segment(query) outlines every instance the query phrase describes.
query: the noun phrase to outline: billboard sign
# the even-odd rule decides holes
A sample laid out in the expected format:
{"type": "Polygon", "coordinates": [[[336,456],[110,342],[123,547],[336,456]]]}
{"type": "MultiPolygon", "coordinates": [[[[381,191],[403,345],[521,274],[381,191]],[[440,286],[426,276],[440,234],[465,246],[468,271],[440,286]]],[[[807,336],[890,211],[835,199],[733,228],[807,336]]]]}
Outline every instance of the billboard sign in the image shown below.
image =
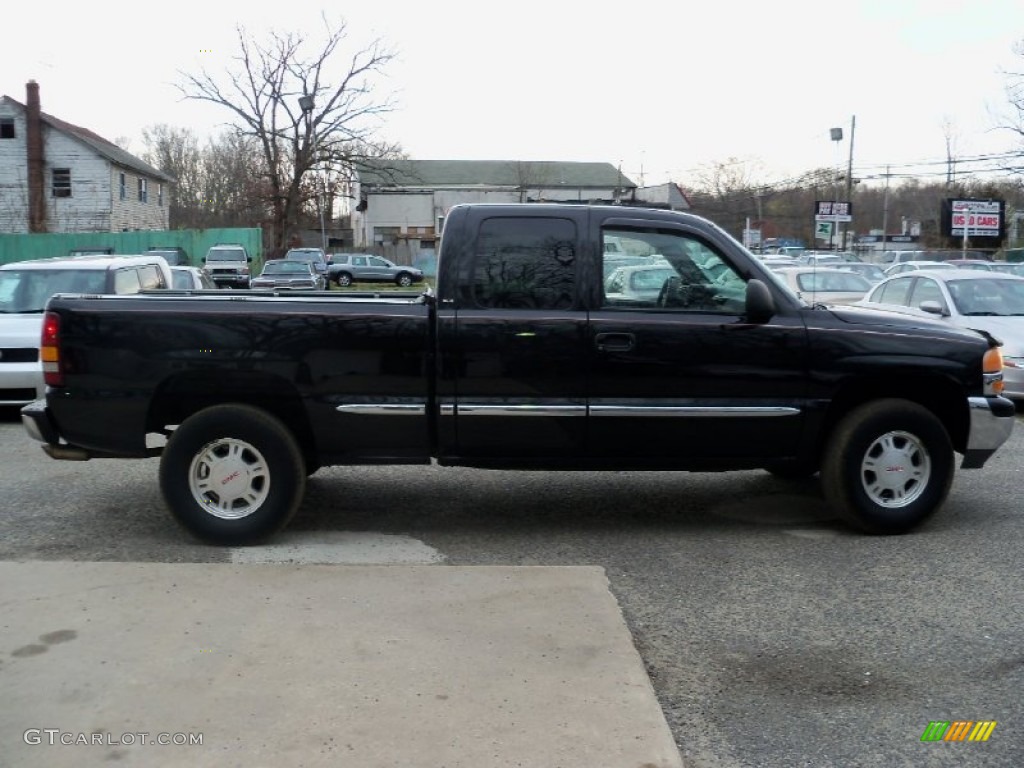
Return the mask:
{"type": "Polygon", "coordinates": [[[815,222],[827,221],[832,222],[852,222],[852,203],[845,201],[816,201],[815,206],[815,222]]]}
{"type": "Polygon", "coordinates": [[[995,200],[961,200],[951,199],[950,204],[950,226],[949,235],[955,237],[990,237],[999,238],[1003,230],[1003,201],[995,200]]]}

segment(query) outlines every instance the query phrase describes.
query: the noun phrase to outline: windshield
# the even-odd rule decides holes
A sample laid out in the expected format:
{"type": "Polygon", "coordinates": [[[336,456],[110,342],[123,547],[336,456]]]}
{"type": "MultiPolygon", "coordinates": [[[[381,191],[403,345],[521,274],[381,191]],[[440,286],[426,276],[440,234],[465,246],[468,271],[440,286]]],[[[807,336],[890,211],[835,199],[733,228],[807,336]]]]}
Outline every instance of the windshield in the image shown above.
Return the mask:
{"type": "Polygon", "coordinates": [[[285,259],[302,261],[307,262],[319,262],[324,261],[324,258],[319,250],[290,250],[285,255],[285,259]]]}
{"type": "Polygon", "coordinates": [[[24,270],[0,270],[0,313],[38,313],[43,311],[48,300],[56,293],[84,293],[101,294],[105,292],[106,282],[106,270],[60,269],[47,270],[43,269],[26,269],[24,270]]]}
{"type": "Polygon", "coordinates": [[[306,262],[293,261],[292,263],[280,261],[278,262],[270,262],[266,263],[263,270],[263,274],[292,274],[298,276],[310,276],[309,268],[306,262]]]}
{"type": "Polygon", "coordinates": [[[960,314],[974,316],[1024,316],[1024,281],[1010,278],[1005,280],[994,277],[990,279],[966,280],[951,280],[946,283],[954,305],[960,314]]]}
{"type": "Polygon", "coordinates": [[[241,262],[246,262],[245,252],[240,249],[211,249],[207,255],[207,261],[218,261],[241,262]]]}

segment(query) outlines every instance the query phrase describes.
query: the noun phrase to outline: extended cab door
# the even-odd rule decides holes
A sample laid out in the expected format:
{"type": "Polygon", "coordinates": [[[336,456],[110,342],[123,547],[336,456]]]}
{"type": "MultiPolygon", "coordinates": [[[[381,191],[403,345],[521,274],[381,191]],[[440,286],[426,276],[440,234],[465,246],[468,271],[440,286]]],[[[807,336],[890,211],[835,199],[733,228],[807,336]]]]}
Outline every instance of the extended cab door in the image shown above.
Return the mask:
{"type": "Polygon", "coordinates": [[[438,353],[439,452],[441,461],[486,465],[490,463],[547,466],[577,460],[585,450],[586,410],[587,316],[577,291],[582,267],[581,242],[586,231],[587,210],[558,209],[557,214],[540,207],[483,206],[452,209],[446,221],[439,261],[438,353]]]}
{"type": "Polygon", "coordinates": [[[591,299],[594,306],[587,334],[591,374],[589,394],[589,450],[594,457],[645,466],[713,466],[716,460],[749,457],[756,466],[761,458],[782,458],[795,455],[800,437],[805,393],[806,335],[802,321],[793,307],[784,307],[767,323],[753,324],[746,321],[746,282],[753,274],[719,232],[674,222],[622,218],[594,224],[594,237],[619,243],[632,258],[608,263],[600,292],[591,299]]]}

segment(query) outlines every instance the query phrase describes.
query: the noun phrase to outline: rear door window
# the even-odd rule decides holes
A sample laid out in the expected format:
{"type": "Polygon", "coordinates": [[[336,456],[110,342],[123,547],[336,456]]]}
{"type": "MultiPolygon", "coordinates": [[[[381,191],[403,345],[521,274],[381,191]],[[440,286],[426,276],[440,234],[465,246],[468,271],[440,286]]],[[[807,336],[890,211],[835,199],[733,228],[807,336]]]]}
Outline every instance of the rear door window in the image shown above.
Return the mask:
{"type": "Polygon", "coordinates": [[[114,294],[129,294],[138,293],[142,287],[137,269],[133,268],[123,268],[115,271],[114,276],[114,294]]]}
{"type": "Polygon", "coordinates": [[[473,256],[460,266],[458,306],[470,308],[546,309],[571,309],[575,303],[578,236],[575,223],[569,219],[538,217],[495,217],[482,221],[473,256]]]}
{"type": "Polygon", "coordinates": [[[167,287],[164,283],[163,277],[159,269],[153,265],[146,265],[138,268],[138,274],[141,287],[142,290],[150,290],[159,289],[167,287]]]}

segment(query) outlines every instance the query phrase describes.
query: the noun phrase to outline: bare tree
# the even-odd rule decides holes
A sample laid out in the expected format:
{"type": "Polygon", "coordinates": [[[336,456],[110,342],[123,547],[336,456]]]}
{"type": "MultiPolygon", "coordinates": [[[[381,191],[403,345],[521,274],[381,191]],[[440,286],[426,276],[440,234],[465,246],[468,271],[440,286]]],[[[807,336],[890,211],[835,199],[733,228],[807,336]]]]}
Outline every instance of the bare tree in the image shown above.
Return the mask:
{"type": "Polygon", "coordinates": [[[176,181],[172,186],[169,203],[170,227],[175,228],[202,226],[198,217],[203,208],[203,159],[196,135],[191,130],[174,128],[164,123],[143,129],[143,141],[146,148],[143,158],[146,162],[173,177],[176,181]]]}
{"type": "Polygon", "coordinates": [[[396,148],[375,138],[376,118],[394,108],[389,97],[377,99],[370,83],[394,57],[378,40],[347,55],[343,49],[348,29],[343,21],[333,25],[324,17],[324,37],[313,54],[307,54],[307,35],[298,32],[272,33],[266,45],[252,39],[241,26],[237,29],[240,53],[235,57],[236,67],[225,72],[223,82],[203,70],[199,75],[180,73],[185,80],[178,87],[185,97],[222,105],[234,114],[233,126],[243,135],[254,139],[262,155],[262,174],[270,216],[272,248],[283,248],[314,185],[302,184],[306,174],[316,167],[329,175],[351,176],[351,169],[368,159],[389,156],[396,148]]]}

